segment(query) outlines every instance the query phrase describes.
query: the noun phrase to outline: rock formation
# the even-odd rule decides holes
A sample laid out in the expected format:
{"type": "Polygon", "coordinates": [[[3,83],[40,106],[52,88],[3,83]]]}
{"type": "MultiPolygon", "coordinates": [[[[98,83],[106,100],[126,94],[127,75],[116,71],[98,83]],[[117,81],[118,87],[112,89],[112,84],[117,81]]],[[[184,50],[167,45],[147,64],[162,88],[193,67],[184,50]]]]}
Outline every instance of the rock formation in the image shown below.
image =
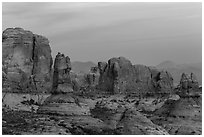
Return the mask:
{"type": "Polygon", "coordinates": [[[2,38],[2,69],[4,74],[3,89],[4,91],[17,92],[49,92],[51,89],[51,72],[52,62],[51,51],[48,39],[42,36],[34,34],[32,32],[24,30],[21,28],[9,28],[3,31],[2,38]]]}
{"type": "Polygon", "coordinates": [[[202,133],[202,101],[201,97],[183,96],[179,97],[181,98],[174,99],[170,99],[166,100],[163,106],[151,114],[153,114],[154,115],[149,118],[156,124],[162,126],[167,130],[169,134],[176,135],[198,135],[202,133]]]}
{"type": "Polygon", "coordinates": [[[98,83],[100,74],[98,72],[98,67],[91,67],[90,72],[87,74],[85,74],[85,80],[87,84],[87,88],[90,88],[88,87],[92,88],[96,88],[96,87],[98,83]]]}
{"type": "Polygon", "coordinates": [[[134,65],[124,57],[112,58],[107,62],[99,62],[97,67],[92,67],[89,73],[87,71],[86,75],[73,73],[71,65],[70,58],[61,53],[57,53],[54,63],[53,75],[52,72],[52,63],[51,50],[47,38],[19,28],[12,28],[4,30],[2,38],[3,40],[3,59],[2,70],[3,91],[18,92],[50,92],[53,94],[40,97],[40,93],[34,97],[19,96],[19,94],[9,96],[6,92],[2,97],[3,103],[3,127],[3,133],[22,134],[57,134],[95,134],[106,135],[104,134],[123,135],[157,135],[178,134],[202,134],[202,101],[201,90],[194,74],[182,74],[181,80],[178,88],[173,89],[173,79],[170,73],[166,71],[161,71],[153,67],[149,67],[142,65],[134,65]],[[9,98],[14,100],[9,106],[9,98]],[[15,132],[21,129],[21,132],[15,132]],[[7,129],[11,129],[8,133],[7,129]]]}
{"type": "Polygon", "coordinates": [[[119,93],[134,93],[138,94],[143,93],[156,93],[160,94],[165,93],[171,93],[171,92],[173,88],[173,79],[169,73],[164,71],[158,71],[157,69],[148,67],[143,65],[133,65],[130,61],[123,57],[118,57],[120,58],[112,58],[107,62],[109,63],[103,62],[99,62],[98,65],[100,75],[98,87],[99,89],[107,91],[112,94],[119,93]]]}
{"type": "Polygon", "coordinates": [[[183,73],[181,77],[180,84],[181,89],[185,89],[184,90],[191,88],[199,88],[199,85],[196,77],[192,72],[190,75],[183,73]]]}
{"type": "Polygon", "coordinates": [[[71,65],[70,59],[67,55],[65,58],[64,54],[62,54],[58,52],[58,54],[56,56],[54,63],[54,67],[53,82],[53,86],[52,93],[64,93],[73,92],[74,90],[78,90],[79,88],[76,81],[72,79],[70,75],[71,65]]]}
{"type": "Polygon", "coordinates": [[[92,115],[96,118],[100,119],[111,129],[115,131],[115,134],[124,135],[146,135],[150,134],[155,135],[163,135],[168,134],[163,128],[156,125],[151,122],[151,121],[136,110],[134,103],[128,103],[126,99],[125,101],[124,98],[117,96],[113,97],[97,102],[94,109],[91,110],[92,115]]]}
{"type": "Polygon", "coordinates": [[[199,96],[199,94],[201,94],[199,87],[199,85],[196,77],[193,73],[189,74],[183,73],[181,76],[180,83],[176,89],[177,94],[178,94],[183,97],[185,96],[189,97],[187,96],[199,96]]]}
{"type": "Polygon", "coordinates": [[[56,95],[52,95],[47,98],[42,106],[39,108],[38,113],[52,114],[63,115],[71,116],[80,115],[78,116],[85,115],[90,115],[90,108],[76,96],[75,96],[72,94],[58,94],[56,95]]]}
{"type": "Polygon", "coordinates": [[[57,53],[54,63],[53,86],[52,84],[52,95],[47,98],[42,106],[39,108],[38,113],[48,114],[67,115],[89,115],[89,108],[86,104],[79,102],[79,101],[78,97],[74,95],[74,91],[78,91],[79,90],[79,86],[75,78],[75,75],[71,73],[71,65],[70,58],[59,52],[57,53]]]}
{"type": "Polygon", "coordinates": [[[117,130],[118,134],[129,135],[169,135],[169,134],[166,130],[159,126],[154,124],[154,123],[139,112],[133,109],[128,109],[130,110],[125,111],[122,118],[117,125],[117,130]]]}
{"type": "Polygon", "coordinates": [[[159,108],[153,113],[151,114],[155,115],[151,118],[154,123],[158,125],[162,125],[170,134],[185,135],[190,135],[201,134],[202,132],[202,94],[201,96],[202,89],[199,88],[198,83],[194,74],[192,72],[190,75],[183,73],[181,77],[180,84],[175,90],[175,96],[173,99],[172,97],[166,100],[161,108],[159,108]]]}
{"type": "Polygon", "coordinates": [[[94,73],[90,73],[85,76],[88,84],[88,86],[93,87],[98,84],[96,83],[98,82],[97,79],[97,75],[94,73]]]}

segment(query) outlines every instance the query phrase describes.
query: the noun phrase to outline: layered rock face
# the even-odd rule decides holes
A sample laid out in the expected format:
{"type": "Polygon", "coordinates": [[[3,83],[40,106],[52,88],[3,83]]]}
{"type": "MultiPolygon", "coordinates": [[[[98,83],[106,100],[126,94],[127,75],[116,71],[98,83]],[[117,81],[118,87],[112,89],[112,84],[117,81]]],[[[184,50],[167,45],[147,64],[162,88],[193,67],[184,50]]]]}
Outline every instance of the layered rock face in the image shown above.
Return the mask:
{"type": "Polygon", "coordinates": [[[91,67],[90,72],[86,75],[85,76],[86,82],[87,80],[88,87],[96,88],[95,87],[97,86],[99,79],[100,73],[99,75],[98,68],[99,67],[91,67]]]}
{"type": "Polygon", "coordinates": [[[104,62],[100,62],[99,61],[98,66],[100,73],[100,75],[98,87],[99,89],[108,91],[113,94],[118,93],[134,93],[138,94],[143,93],[150,93],[152,94],[157,93],[161,94],[162,93],[169,93],[172,91],[173,85],[173,79],[171,75],[167,72],[163,71],[158,71],[157,69],[148,67],[143,65],[133,65],[130,61],[123,57],[118,57],[120,58],[111,58],[108,62],[108,63],[104,62]]]}
{"type": "MultiPolygon", "coordinates": [[[[72,72],[70,58],[59,52],[56,56],[54,64],[53,76],[51,73],[52,62],[51,51],[49,46],[49,42],[45,37],[34,34],[30,31],[26,31],[20,28],[14,29],[8,29],[3,32],[3,69],[2,73],[3,79],[3,90],[9,91],[32,92],[41,92],[52,91],[51,96],[36,96],[31,98],[30,93],[28,96],[22,95],[22,97],[17,94],[16,96],[4,94],[2,100],[9,100],[13,96],[12,111],[4,114],[3,124],[10,128],[16,127],[16,130],[22,129],[25,131],[21,134],[45,134],[49,133],[56,134],[98,134],[103,135],[107,134],[133,135],[156,135],[179,134],[202,134],[202,92],[193,73],[189,75],[185,74],[182,75],[179,87],[173,90],[173,77],[166,71],[160,71],[155,68],[142,65],[133,65],[130,61],[123,57],[109,59],[108,63],[104,62],[99,62],[97,67],[92,67],[90,71],[87,75],[80,75],[82,78],[80,87],[79,84],[79,76],[72,72]],[[13,121],[13,116],[19,113],[19,110],[30,111],[24,116],[13,121]],[[17,113],[12,113],[18,106],[17,113]],[[19,123],[19,119],[26,122],[19,123]],[[159,96],[164,94],[166,96],[159,96]],[[78,93],[79,87],[81,88],[78,93]]],[[[5,104],[3,109],[5,112],[9,110],[5,104]]],[[[3,127],[4,132],[7,131],[3,127]]]]}
{"type": "Polygon", "coordinates": [[[179,89],[183,95],[187,95],[186,94],[190,95],[194,95],[198,93],[199,89],[199,85],[196,77],[193,73],[189,74],[187,74],[183,73],[181,77],[180,84],[178,86],[179,89]]]}
{"type": "Polygon", "coordinates": [[[42,106],[39,108],[38,113],[52,114],[63,115],[71,116],[80,115],[90,115],[89,107],[85,102],[81,101],[78,97],[73,95],[74,94],[59,94],[57,95],[52,95],[47,98],[42,106]]]}
{"type": "Polygon", "coordinates": [[[44,104],[40,107],[38,111],[39,113],[65,115],[89,115],[89,107],[88,107],[82,103],[79,103],[78,97],[73,94],[74,92],[79,90],[79,86],[77,82],[74,78],[74,75],[70,73],[71,69],[71,65],[70,58],[59,52],[57,53],[54,63],[53,86],[52,87],[52,95],[46,99],[44,104]]]}
{"type": "Polygon", "coordinates": [[[3,31],[2,38],[2,54],[3,86],[3,90],[13,92],[47,92],[51,90],[51,72],[52,62],[51,51],[48,39],[42,36],[34,34],[32,32],[24,30],[21,28],[9,28],[3,31]]]}
{"type": "Polygon", "coordinates": [[[78,90],[79,88],[76,81],[71,78],[70,74],[71,68],[71,64],[70,59],[67,55],[65,58],[64,54],[58,53],[56,56],[54,63],[54,67],[53,82],[53,87],[52,92],[55,93],[64,93],[73,92],[74,90],[78,90]]]}
{"type": "Polygon", "coordinates": [[[193,135],[198,134],[196,135],[202,134],[202,101],[201,97],[184,96],[186,97],[181,97],[177,100],[172,100],[170,99],[165,102],[163,106],[154,112],[152,117],[149,118],[155,123],[155,124],[163,126],[168,132],[169,134],[176,135],[193,135]]]}
{"type": "Polygon", "coordinates": [[[87,81],[88,86],[91,87],[95,87],[98,83],[98,75],[95,73],[90,73],[85,76],[87,81]]]}
{"type": "Polygon", "coordinates": [[[184,135],[189,134],[187,135],[193,134],[191,135],[198,134],[202,134],[202,94],[201,96],[202,89],[199,88],[198,83],[194,74],[192,72],[190,75],[186,74],[183,73],[181,77],[179,88],[175,89],[176,94],[180,95],[178,96],[180,97],[175,100],[169,99],[164,103],[162,107],[157,110],[153,113],[155,116],[152,120],[155,124],[161,125],[171,134],[177,134],[181,135],[182,134],[184,135]]]}
{"type": "Polygon", "coordinates": [[[114,131],[115,131],[115,134],[124,135],[167,135],[168,133],[161,127],[154,124],[146,117],[139,112],[138,112],[136,108],[135,103],[136,100],[133,100],[130,102],[122,97],[118,96],[108,98],[100,101],[96,103],[95,108],[91,110],[92,115],[96,118],[101,119],[108,127],[114,131]]]}

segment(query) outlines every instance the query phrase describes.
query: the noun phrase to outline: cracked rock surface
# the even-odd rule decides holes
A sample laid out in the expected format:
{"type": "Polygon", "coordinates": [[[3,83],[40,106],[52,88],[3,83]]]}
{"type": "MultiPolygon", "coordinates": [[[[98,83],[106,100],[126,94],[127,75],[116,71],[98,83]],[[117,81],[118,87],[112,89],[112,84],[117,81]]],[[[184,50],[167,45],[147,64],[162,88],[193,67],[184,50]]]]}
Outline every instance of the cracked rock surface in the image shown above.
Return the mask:
{"type": "Polygon", "coordinates": [[[2,64],[2,68],[4,77],[3,78],[3,90],[9,92],[41,92],[39,93],[45,92],[49,92],[52,84],[51,79],[52,79],[51,74],[52,61],[51,50],[48,39],[43,36],[38,35],[20,28],[9,28],[4,30],[2,36],[2,60],[3,60],[2,64]]]}

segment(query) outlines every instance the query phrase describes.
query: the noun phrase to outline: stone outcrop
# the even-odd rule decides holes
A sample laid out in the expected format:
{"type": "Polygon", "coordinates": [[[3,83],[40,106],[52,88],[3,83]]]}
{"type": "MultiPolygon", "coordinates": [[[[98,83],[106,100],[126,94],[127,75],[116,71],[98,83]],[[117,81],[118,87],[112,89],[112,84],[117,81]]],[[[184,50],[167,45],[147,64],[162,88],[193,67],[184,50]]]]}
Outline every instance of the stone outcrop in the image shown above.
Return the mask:
{"type": "Polygon", "coordinates": [[[158,71],[157,69],[148,67],[143,65],[133,65],[130,61],[123,57],[118,57],[120,58],[112,58],[107,62],[109,63],[103,62],[99,62],[98,65],[99,70],[100,74],[98,88],[106,91],[113,94],[118,93],[134,93],[138,94],[147,93],[153,94],[157,93],[160,94],[167,93],[171,93],[171,92],[173,88],[173,79],[171,75],[168,72],[164,71],[158,71]]]}
{"type": "Polygon", "coordinates": [[[91,67],[90,72],[87,74],[85,74],[85,78],[88,85],[88,87],[94,87],[95,88],[98,83],[100,74],[99,75],[98,68],[99,67],[94,66],[96,67],[91,67]]]}
{"type": "Polygon", "coordinates": [[[91,114],[96,118],[100,119],[107,125],[109,129],[115,130],[115,134],[124,135],[151,135],[163,135],[168,134],[163,128],[158,126],[154,124],[147,118],[137,111],[135,107],[134,102],[130,102],[128,103],[125,99],[118,96],[115,96],[115,97],[102,100],[96,103],[95,108],[91,110],[91,114]]]}
{"type": "Polygon", "coordinates": [[[189,74],[183,73],[181,76],[181,78],[180,83],[176,89],[177,94],[178,94],[182,97],[196,96],[200,96],[201,94],[199,86],[199,84],[196,77],[193,73],[189,74]]]}
{"type": "Polygon", "coordinates": [[[181,98],[179,96],[175,94],[170,94],[172,95],[167,96],[164,98],[151,98],[141,99],[138,103],[137,109],[141,112],[147,113],[151,113],[159,109],[167,102],[175,102],[181,98]]]}
{"type": "Polygon", "coordinates": [[[4,74],[3,77],[3,91],[18,92],[49,92],[51,89],[51,71],[52,63],[51,50],[48,39],[42,36],[34,34],[30,31],[23,30],[22,28],[9,28],[4,30],[2,36],[2,69],[4,74]]]}
{"type": "Polygon", "coordinates": [[[93,73],[97,73],[98,71],[98,66],[93,66],[95,67],[91,67],[90,72],[93,73]]]}
{"type": "Polygon", "coordinates": [[[194,74],[192,72],[190,75],[183,73],[181,77],[181,80],[179,86],[175,89],[175,93],[179,95],[174,95],[175,97],[174,98],[170,98],[164,102],[163,106],[161,107],[153,113],[151,114],[155,115],[151,118],[155,124],[163,126],[170,134],[181,135],[197,135],[202,134],[202,97],[201,92],[202,94],[202,89],[199,88],[198,83],[194,74]],[[179,98],[177,97],[175,96],[179,96],[179,98]]]}
{"type": "Polygon", "coordinates": [[[199,88],[199,85],[196,77],[192,72],[190,75],[183,73],[181,77],[180,84],[180,88],[184,90],[191,88],[199,88]]]}
{"type": "Polygon", "coordinates": [[[139,112],[133,109],[129,109],[124,112],[122,117],[120,121],[118,122],[117,127],[117,132],[118,134],[129,135],[169,135],[169,133],[163,128],[157,125],[153,124],[151,120],[150,120],[144,116],[139,112]]]}
{"type": "Polygon", "coordinates": [[[90,109],[88,105],[83,101],[79,98],[78,97],[71,94],[59,94],[57,95],[52,95],[47,98],[42,106],[39,108],[38,113],[50,114],[65,115],[69,116],[84,115],[90,115],[90,109]]]}
{"type": "Polygon", "coordinates": [[[97,85],[98,83],[98,75],[94,73],[89,73],[84,77],[86,77],[87,83],[89,87],[93,87],[97,85]]]}
{"type": "Polygon", "coordinates": [[[53,82],[52,93],[66,93],[75,91],[79,89],[78,85],[76,81],[77,80],[72,79],[70,74],[71,68],[71,64],[70,59],[67,55],[65,58],[64,54],[62,54],[58,52],[58,54],[56,56],[54,63],[54,67],[53,82]]]}
{"type": "Polygon", "coordinates": [[[162,126],[167,130],[169,134],[176,135],[197,135],[202,134],[202,101],[201,97],[197,98],[198,97],[194,98],[189,96],[188,99],[186,96],[185,98],[181,97],[177,100],[170,100],[172,99],[167,100],[163,106],[154,112],[152,117],[149,118],[156,124],[162,126]]]}
{"type": "Polygon", "coordinates": [[[80,86],[80,91],[84,94],[92,92],[95,94],[97,94],[96,91],[96,86],[98,85],[99,77],[100,75],[98,71],[98,67],[94,66],[96,67],[91,67],[88,73],[84,74],[76,74],[77,76],[76,80],[77,79],[80,86]]]}

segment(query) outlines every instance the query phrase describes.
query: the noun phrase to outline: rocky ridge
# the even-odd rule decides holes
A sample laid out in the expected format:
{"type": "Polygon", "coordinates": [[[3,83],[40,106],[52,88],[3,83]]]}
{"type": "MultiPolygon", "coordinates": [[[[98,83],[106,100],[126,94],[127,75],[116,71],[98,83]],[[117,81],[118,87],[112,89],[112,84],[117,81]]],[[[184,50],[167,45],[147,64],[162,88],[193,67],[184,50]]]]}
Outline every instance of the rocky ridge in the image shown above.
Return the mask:
{"type": "Polygon", "coordinates": [[[118,57],[120,58],[111,58],[108,62],[108,63],[104,62],[100,62],[99,61],[98,66],[100,73],[100,75],[98,85],[98,89],[108,91],[113,94],[122,93],[127,93],[144,94],[148,93],[149,94],[160,94],[171,93],[173,89],[173,79],[169,72],[163,71],[159,71],[155,68],[151,68],[143,65],[133,65],[130,61],[123,57],[118,57]]]}
{"type": "Polygon", "coordinates": [[[134,65],[127,59],[123,57],[112,58],[107,62],[99,62],[97,67],[92,67],[89,73],[82,76],[84,80],[80,81],[78,75],[73,73],[71,65],[70,58],[61,53],[57,54],[54,62],[53,75],[52,72],[52,60],[49,42],[45,37],[34,34],[30,31],[26,31],[20,28],[8,29],[3,32],[3,87],[4,91],[17,92],[51,92],[50,96],[43,100],[43,104],[37,104],[37,110],[33,112],[33,101],[22,101],[32,109],[24,115],[25,111],[20,112],[7,109],[3,107],[3,133],[22,134],[78,134],[86,135],[95,134],[103,135],[107,134],[120,135],[156,135],[179,134],[202,134],[202,101],[201,90],[194,74],[183,74],[181,78],[179,86],[176,88],[173,87],[173,79],[170,73],[166,71],[160,71],[155,68],[142,65],[134,65]],[[21,132],[17,132],[20,128],[26,129],[21,132]],[[9,129],[13,129],[8,132],[5,132],[9,129]],[[12,127],[12,119],[14,125],[12,127]]]}
{"type": "Polygon", "coordinates": [[[197,80],[194,74],[192,72],[190,75],[186,74],[182,74],[180,84],[176,90],[175,88],[175,92],[179,98],[172,100],[172,99],[165,102],[164,105],[154,112],[153,116],[150,119],[155,123],[159,125],[163,125],[167,131],[171,134],[181,134],[185,135],[198,134],[202,134],[202,128],[201,130],[202,124],[202,97],[201,92],[203,91],[199,88],[197,80]]]}

